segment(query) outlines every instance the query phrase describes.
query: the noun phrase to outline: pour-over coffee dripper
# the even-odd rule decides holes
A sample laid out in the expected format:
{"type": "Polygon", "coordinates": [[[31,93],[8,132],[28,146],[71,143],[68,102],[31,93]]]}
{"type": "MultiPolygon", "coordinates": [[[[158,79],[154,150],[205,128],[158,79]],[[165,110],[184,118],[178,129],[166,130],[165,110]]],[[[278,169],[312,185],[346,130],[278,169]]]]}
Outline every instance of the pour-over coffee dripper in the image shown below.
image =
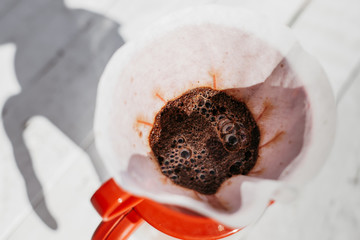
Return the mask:
{"type": "Polygon", "coordinates": [[[92,197],[91,201],[95,208],[103,219],[103,221],[93,235],[93,240],[101,240],[105,239],[112,240],[121,240],[126,239],[145,221],[160,231],[170,236],[181,239],[194,240],[207,239],[207,240],[224,238],[233,234],[241,230],[241,228],[230,228],[209,218],[187,210],[157,203],[148,199],[139,198],[131,195],[120,188],[112,178],[101,186],[92,197]]]}
{"type": "Polygon", "coordinates": [[[93,197],[93,204],[104,220],[95,234],[93,239],[111,239],[127,237],[144,219],[160,231],[182,239],[218,239],[233,233],[254,222],[273,201],[282,200],[289,188],[293,189],[314,175],[324,160],[331,145],[334,131],[335,107],[330,87],[319,65],[301,49],[288,29],[242,9],[232,9],[216,6],[209,6],[187,10],[166,18],[152,28],[139,40],[125,44],[111,59],[100,81],[95,121],[95,136],[96,144],[106,166],[113,178],[104,184],[93,197]],[[247,176],[240,175],[234,176],[224,182],[215,194],[208,196],[176,185],[163,175],[152,158],[148,138],[156,114],[167,102],[196,87],[208,87],[222,91],[247,105],[259,125],[261,138],[257,163],[247,176]]]}

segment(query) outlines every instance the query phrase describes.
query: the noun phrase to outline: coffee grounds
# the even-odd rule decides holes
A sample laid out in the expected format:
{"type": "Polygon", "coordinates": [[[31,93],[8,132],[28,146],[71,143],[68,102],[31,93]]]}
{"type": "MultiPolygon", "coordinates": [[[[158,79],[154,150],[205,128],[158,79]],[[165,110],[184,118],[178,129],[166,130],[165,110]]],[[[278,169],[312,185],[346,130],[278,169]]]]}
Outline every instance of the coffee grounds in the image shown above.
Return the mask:
{"type": "Polygon", "coordinates": [[[260,137],[259,129],[251,113],[245,103],[236,100],[232,97],[223,92],[209,88],[196,88],[188,91],[176,99],[168,102],[155,117],[154,125],[149,136],[149,143],[162,174],[169,178],[176,184],[203,194],[214,194],[225,180],[235,175],[246,175],[254,166],[257,160],[260,137]]]}

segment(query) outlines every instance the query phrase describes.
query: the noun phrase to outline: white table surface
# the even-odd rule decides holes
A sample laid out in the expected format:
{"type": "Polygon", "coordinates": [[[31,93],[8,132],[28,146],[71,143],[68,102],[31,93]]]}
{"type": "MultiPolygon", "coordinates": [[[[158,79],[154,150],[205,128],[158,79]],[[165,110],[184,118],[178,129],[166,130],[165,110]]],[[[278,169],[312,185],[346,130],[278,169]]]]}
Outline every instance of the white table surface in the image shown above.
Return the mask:
{"type": "MultiPolygon", "coordinates": [[[[99,76],[112,52],[124,42],[136,37],[151,22],[164,15],[189,6],[211,3],[245,7],[269,16],[280,22],[291,26],[304,48],[319,60],[328,75],[338,102],[337,135],[330,157],[320,172],[298,195],[295,200],[287,204],[276,203],[268,209],[263,217],[247,234],[247,240],[277,239],[311,240],[325,239],[360,240],[360,137],[360,53],[360,2],[356,0],[256,0],[200,0],[196,1],[186,0],[65,0],[3,0],[0,4],[0,107],[2,114],[0,121],[0,239],[90,239],[100,219],[88,200],[101,183],[101,165],[94,154],[91,128],[96,86],[99,76]]],[[[130,239],[170,239],[144,224],[130,239]]]]}

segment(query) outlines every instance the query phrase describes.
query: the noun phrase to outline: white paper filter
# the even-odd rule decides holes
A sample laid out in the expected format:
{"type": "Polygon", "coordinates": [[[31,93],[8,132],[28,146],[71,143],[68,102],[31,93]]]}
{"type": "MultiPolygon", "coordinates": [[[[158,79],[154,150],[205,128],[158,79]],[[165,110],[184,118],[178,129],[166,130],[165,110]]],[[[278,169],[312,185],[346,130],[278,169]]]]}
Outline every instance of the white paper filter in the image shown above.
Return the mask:
{"type": "Polygon", "coordinates": [[[152,199],[158,202],[182,206],[210,217],[228,226],[241,227],[248,225],[261,215],[271,199],[280,200],[291,189],[297,188],[317,172],[325,159],[331,146],[335,127],[335,104],[331,89],[319,64],[302,49],[288,28],[274,23],[269,19],[254,14],[244,9],[229,8],[212,5],[189,9],[167,17],[153,26],[136,41],[128,42],[116,52],[108,64],[99,84],[95,121],[95,137],[98,150],[110,173],[124,189],[136,195],[152,199]],[[180,96],[189,89],[206,86],[225,91],[234,97],[245,102],[258,124],[261,136],[258,161],[255,166],[247,176],[239,175],[231,178],[224,182],[216,194],[209,196],[175,185],[161,173],[155,161],[151,159],[148,138],[155,116],[167,101],[180,96]]]}

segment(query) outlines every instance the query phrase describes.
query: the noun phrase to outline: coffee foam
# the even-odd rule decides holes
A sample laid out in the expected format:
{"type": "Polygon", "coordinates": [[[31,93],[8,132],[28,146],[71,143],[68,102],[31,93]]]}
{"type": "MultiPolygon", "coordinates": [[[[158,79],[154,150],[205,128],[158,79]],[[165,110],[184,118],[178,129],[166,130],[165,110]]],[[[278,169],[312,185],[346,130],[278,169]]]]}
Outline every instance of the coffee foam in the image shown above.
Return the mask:
{"type": "Polygon", "coordinates": [[[167,103],[156,116],[154,126],[149,137],[150,146],[163,175],[167,176],[173,183],[196,191],[203,194],[214,194],[225,180],[235,175],[245,175],[252,169],[256,162],[260,137],[259,130],[251,113],[243,102],[238,101],[221,91],[214,90],[210,88],[195,88],[185,93],[176,99],[167,103]]]}

